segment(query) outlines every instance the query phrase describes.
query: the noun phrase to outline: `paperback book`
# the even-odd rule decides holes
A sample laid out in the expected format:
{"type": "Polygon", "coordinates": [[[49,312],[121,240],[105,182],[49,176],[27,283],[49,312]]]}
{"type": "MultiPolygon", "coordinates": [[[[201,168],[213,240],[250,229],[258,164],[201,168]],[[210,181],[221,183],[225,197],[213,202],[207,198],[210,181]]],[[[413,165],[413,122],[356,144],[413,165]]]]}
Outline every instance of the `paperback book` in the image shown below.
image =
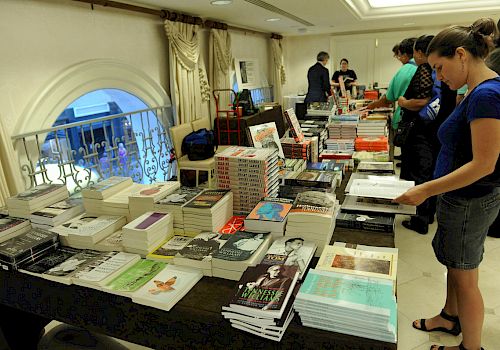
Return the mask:
{"type": "Polygon", "coordinates": [[[193,239],[193,237],[181,236],[177,235],[170,238],[163,242],[160,246],[156,248],[150,253],[145,258],[158,261],[168,261],[173,258],[176,254],[188,245],[193,239]]]}
{"type": "Polygon", "coordinates": [[[282,149],[280,140],[279,136],[275,122],[266,123],[247,127],[250,135],[249,139],[252,140],[253,147],[260,148],[273,148],[278,150],[278,154],[280,158],[284,159],[285,157],[282,149]]]}
{"type": "Polygon", "coordinates": [[[145,259],[141,259],[112,280],[105,286],[105,290],[121,295],[127,295],[136,291],[160,273],[167,265],[166,263],[145,259]]]}

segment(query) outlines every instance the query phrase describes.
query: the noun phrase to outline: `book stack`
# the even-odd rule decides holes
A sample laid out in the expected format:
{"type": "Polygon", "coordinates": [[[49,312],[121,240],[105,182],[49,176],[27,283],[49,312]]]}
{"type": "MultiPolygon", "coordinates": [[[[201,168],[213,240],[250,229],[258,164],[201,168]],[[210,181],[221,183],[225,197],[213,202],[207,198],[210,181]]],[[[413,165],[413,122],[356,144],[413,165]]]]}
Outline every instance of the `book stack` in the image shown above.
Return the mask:
{"type": "Polygon", "coordinates": [[[255,232],[270,232],[273,238],[283,238],[287,220],[287,216],[292,207],[293,201],[285,198],[265,198],[257,204],[245,218],[245,228],[250,231],[255,232]]]}
{"type": "Polygon", "coordinates": [[[145,185],[139,190],[131,194],[128,201],[131,218],[133,220],[145,213],[150,211],[154,211],[154,204],[180,188],[180,183],[176,181],[169,181],[165,182],[161,182],[149,185],[145,185]]]}
{"type": "Polygon", "coordinates": [[[272,149],[261,149],[242,147],[230,147],[225,150],[215,155],[215,167],[216,181],[218,188],[231,189],[234,195],[233,204],[233,209],[236,214],[246,214],[264,197],[274,197],[277,195],[279,183],[278,158],[276,150],[272,149]]]}
{"type": "Polygon", "coordinates": [[[106,252],[115,251],[124,251],[122,233],[123,235],[123,231],[121,229],[117,231],[104,238],[96,243],[93,247],[94,250],[106,252]]]}
{"type": "Polygon", "coordinates": [[[148,185],[133,183],[130,186],[126,187],[122,190],[111,196],[101,201],[100,212],[105,215],[118,215],[127,217],[127,222],[130,222],[132,219],[130,212],[129,196],[132,194],[140,191],[148,185]]]}
{"type": "Polygon", "coordinates": [[[221,238],[221,234],[210,232],[203,232],[194,237],[192,241],[175,255],[173,261],[175,265],[188,266],[202,270],[204,276],[212,276],[212,258],[226,241],[221,238]]]}
{"type": "Polygon", "coordinates": [[[292,138],[285,137],[280,140],[284,154],[287,159],[300,159],[307,160],[311,158],[311,150],[312,146],[310,140],[304,140],[304,138],[301,142],[297,142],[292,138]]]}
{"type": "Polygon", "coordinates": [[[13,217],[17,217],[29,219],[31,214],[32,213],[50,205],[68,198],[69,196],[67,189],[65,185],[46,184],[42,184],[26,191],[20,193],[13,197],[8,198],[6,202],[7,204],[9,215],[13,217]]]}
{"type": "Polygon", "coordinates": [[[359,120],[357,128],[357,136],[362,138],[363,137],[372,137],[387,136],[388,132],[387,125],[387,121],[383,120],[361,119],[363,120],[359,120]]]}
{"type": "Polygon", "coordinates": [[[98,216],[94,216],[86,214],[83,214],[71,219],[62,224],[51,229],[51,231],[59,234],[61,242],[63,245],[81,249],[93,249],[95,244],[120,229],[127,222],[124,216],[110,216],[106,215],[98,216]]]}
{"type": "Polygon", "coordinates": [[[310,269],[295,299],[294,308],[298,311],[301,321],[304,326],[387,342],[396,343],[397,339],[397,306],[391,281],[378,278],[345,274],[315,269],[310,269]]]}
{"type": "Polygon", "coordinates": [[[245,231],[244,220],[245,220],[245,216],[241,216],[235,215],[237,216],[232,216],[224,226],[217,231],[218,233],[225,234],[233,234],[237,232],[238,231],[245,231]]]}
{"type": "Polygon", "coordinates": [[[248,267],[257,265],[263,258],[271,243],[271,235],[267,233],[258,233],[246,231],[244,232],[237,232],[231,235],[225,235],[221,236],[221,240],[226,240],[220,249],[213,255],[212,262],[212,276],[237,281],[242,277],[244,272],[248,267]]]}
{"type": "Polygon", "coordinates": [[[192,237],[203,231],[209,231],[216,232],[224,225],[233,214],[233,193],[228,189],[224,189],[212,190],[208,189],[203,191],[182,207],[184,224],[184,234],[192,237]]]}
{"type": "Polygon", "coordinates": [[[0,214],[0,243],[17,236],[30,230],[31,230],[31,225],[29,220],[7,216],[9,215],[0,214]]]}
{"type": "Polygon", "coordinates": [[[59,243],[57,234],[47,231],[39,229],[33,229],[0,243],[0,268],[7,270],[17,270],[27,263],[39,260],[52,251],[57,249],[59,243]]]}
{"type": "Polygon", "coordinates": [[[351,229],[377,232],[390,234],[395,232],[395,214],[371,213],[363,213],[349,212],[342,209],[337,216],[336,221],[336,226],[351,229]]]}
{"type": "Polygon", "coordinates": [[[350,121],[348,120],[334,120],[328,127],[328,139],[337,139],[354,140],[356,137],[357,120],[350,121]]]}
{"type": "Polygon", "coordinates": [[[306,160],[302,159],[288,159],[288,157],[285,161],[285,169],[288,171],[297,171],[299,172],[306,169],[306,164],[307,164],[306,160]]]}
{"type": "Polygon", "coordinates": [[[175,255],[181,250],[189,244],[193,238],[191,237],[176,235],[167,239],[163,242],[150,253],[146,255],[146,259],[164,262],[171,262],[175,255]]]}
{"type": "Polygon", "coordinates": [[[128,205],[128,196],[119,196],[118,194],[128,189],[131,190],[132,186],[134,185],[131,178],[127,177],[122,177],[114,176],[90,186],[82,190],[83,203],[86,213],[90,215],[114,215],[130,217],[128,205]],[[117,194],[116,198],[111,198],[117,194]],[[103,202],[107,199],[107,203],[103,202]]]}
{"type": "Polygon", "coordinates": [[[293,304],[297,281],[300,274],[297,266],[279,265],[268,265],[260,264],[246,270],[238,283],[239,287],[230,302],[229,306],[223,306],[222,315],[231,322],[232,327],[269,339],[280,342],[294,315],[293,304]]]}
{"type": "Polygon", "coordinates": [[[53,250],[40,259],[36,261],[28,263],[18,270],[21,272],[40,277],[44,277],[42,274],[67,260],[77,254],[82,253],[82,250],[74,248],[69,247],[59,246],[57,249],[53,250]]]}
{"type": "Polygon", "coordinates": [[[330,243],[335,226],[335,218],[338,211],[338,204],[334,194],[325,192],[307,191],[297,195],[292,208],[288,216],[288,220],[285,233],[285,237],[298,237],[302,238],[306,241],[314,242],[317,246],[316,256],[320,255],[324,247],[330,243]]]}
{"type": "Polygon", "coordinates": [[[353,152],[354,152],[354,138],[352,139],[338,139],[330,138],[332,139],[327,139],[325,142],[325,146],[326,150],[334,151],[353,152]]]}
{"type": "Polygon", "coordinates": [[[380,162],[364,161],[359,162],[359,163],[357,167],[357,171],[363,173],[386,174],[394,174],[394,166],[393,162],[380,162]]]}
{"type": "Polygon", "coordinates": [[[108,252],[101,255],[101,256],[77,271],[72,278],[74,284],[96,289],[103,289],[104,286],[116,277],[122,272],[140,260],[140,256],[138,254],[134,254],[123,252],[108,252]]]}
{"type": "Polygon", "coordinates": [[[323,189],[329,192],[334,192],[335,189],[341,178],[336,172],[327,171],[323,170],[317,170],[309,169],[295,175],[291,174],[284,179],[285,185],[296,187],[302,187],[323,189]]]}
{"type": "Polygon", "coordinates": [[[161,243],[174,235],[173,226],[173,219],[172,215],[168,213],[147,212],[123,227],[122,240],[125,251],[140,254],[144,257],[161,243]]]}
{"type": "Polygon", "coordinates": [[[357,137],[355,141],[355,147],[356,151],[389,151],[388,138],[385,136],[380,136],[378,137],[357,137]]]}
{"type": "Polygon", "coordinates": [[[62,201],[52,204],[38,211],[33,212],[30,216],[31,226],[49,230],[56,226],[58,226],[72,218],[83,213],[84,209],[81,199],[67,199],[62,201]]]}
{"type": "Polygon", "coordinates": [[[252,142],[252,147],[261,148],[270,148],[278,150],[278,155],[281,159],[285,158],[281,145],[280,141],[279,136],[275,122],[271,122],[269,123],[261,124],[247,127],[248,132],[249,136],[248,139],[252,142]]]}
{"type": "Polygon", "coordinates": [[[198,195],[204,190],[200,188],[192,188],[183,186],[171,194],[167,195],[165,198],[161,199],[154,204],[154,211],[161,212],[167,212],[173,214],[173,220],[174,232],[178,234],[184,234],[184,227],[183,208],[185,204],[198,195]]]}
{"type": "Polygon", "coordinates": [[[106,199],[132,185],[133,181],[130,177],[122,177],[114,176],[109,178],[92,185],[82,190],[82,196],[84,199],[85,204],[85,198],[102,200],[106,199]]]}
{"type": "Polygon", "coordinates": [[[104,286],[103,290],[109,293],[129,297],[146,283],[151,280],[162,270],[168,265],[165,263],[145,259],[141,259],[120,274],[104,286]]]}
{"type": "Polygon", "coordinates": [[[308,139],[314,137],[318,137],[318,155],[321,155],[324,149],[324,144],[328,137],[328,132],[327,128],[328,122],[324,121],[307,120],[305,121],[301,121],[300,123],[304,136],[308,139]]]}
{"type": "Polygon", "coordinates": [[[335,175],[337,180],[336,187],[340,186],[344,175],[346,171],[348,171],[345,163],[338,161],[324,161],[326,162],[307,163],[307,170],[325,171],[331,173],[335,175]]]}
{"type": "Polygon", "coordinates": [[[342,152],[342,151],[325,150],[321,156],[319,160],[321,161],[330,160],[351,160],[352,158],[353,152],[349,151],[342,152]]]}
{"type": "Polygon", "coordinates": [[[203,276],[198,269],[182,266],[168,265],[148,281],[140,288],[135,292],[131,294],[132,302],[168,311],[190,291],[203,276]]]}
{"type": "Polygon", "coordinates": [[[309,242],[299,237],[283,237],[276,240],[266,252],[261,264],[270,265],[278,265],[297,266],[300,274],[298,279],[302,279],[314,255],[317,248],[316,244],[313,242],[309,242]]]}

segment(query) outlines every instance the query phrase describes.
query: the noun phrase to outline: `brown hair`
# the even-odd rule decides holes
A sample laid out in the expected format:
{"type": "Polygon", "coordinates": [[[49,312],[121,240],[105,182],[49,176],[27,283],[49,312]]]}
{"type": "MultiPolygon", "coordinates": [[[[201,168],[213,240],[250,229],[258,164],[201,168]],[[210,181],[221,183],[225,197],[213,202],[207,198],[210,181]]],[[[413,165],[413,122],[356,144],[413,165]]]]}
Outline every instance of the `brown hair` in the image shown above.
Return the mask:
{"type": "Polygon", "coordinates": [[[498,74],[500,74],[500,48],[497,48],[490,53],[485,62],[488,67],[493,70],[498,74]]]}
{"type": "Polygon", "coordinates": [[[488,55],[489,50],[486,37],[492,33],[487,34],[490,22],[495,25],[494,21],[488,18],[484,18],[477,21],[472,25],[468,27],[462,26],[454,26],[446,28],[436,35],[429,45],[427,51],[427,55],[436,52],[439,56],[446,57],[454,57],[457,47],[462,47],[476,57],[483,59],[488,55]]]}

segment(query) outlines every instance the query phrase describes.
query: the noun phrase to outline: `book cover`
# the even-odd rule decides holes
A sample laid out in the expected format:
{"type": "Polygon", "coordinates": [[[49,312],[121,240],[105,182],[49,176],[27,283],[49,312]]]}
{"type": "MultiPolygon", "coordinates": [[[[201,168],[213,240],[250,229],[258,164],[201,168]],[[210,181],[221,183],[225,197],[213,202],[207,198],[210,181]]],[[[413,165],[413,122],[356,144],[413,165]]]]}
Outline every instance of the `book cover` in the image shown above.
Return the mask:
{"type": "Polygon", "coordinates": [[[300,278],[303,276],[317,248],[316,244],[298,237],[284,237],[275,241],[268,250],[264,258],[260,264],[271,265],[283,264],[289,266],[297,266],[300,273],[300,278]]]}
{"type": "Polygon", "coordinates": [[[61,263],[45,271],[44,274],[51,276],[64,277],[71,275],[74,271],[100,256],[104,253],[96,251],[90,250],[85,250],[72,256],[65,260],[61,263]]]}
{"type": "Polygon", "coordinates": [[[135,230],[136,229],[144,230],[149,228],[149,227],[165,217],[165,216],[169,214],[164,213],[161,213],[153,212],[153,213],[143,220],[142,222],[135,226],[135,230]]]}
{"type": "Polygon", "coordinates": [[[28,220],[12,217],[9,216],[5,214],[0,214],[0,238],[2,235],[2,233],[9,231],[14,228],[17,227],[21,228],[27,224],[28,224],[28,220]]]}
{"type": "Polygon", "coordinates": [[[416,207],[414,206],[400,204],[393,202],[389,199],[377,198],[363,197],[359,197],[351,195],[346,195],[341,206],[342,210],[363,211],[373,212],[392,213],[397,214],[416,215],[416,207]]]}
{"type": "Polygon", "coordinates": [[[154,261],[145,259],[141,259],[106,285],[106,288],[114,291],[123,292],[135,292],[154,277],[168,265],[163,262],[154,261]]]}
{"type": "Polygon", "coordinates": [[[291,108],[284,111],[285,116],[287,120],[289,128],[290,128],[290,132],[295,141],[295,142],[299,142],[303,141],[304,137],[299,123],[297,117],[293,108],[291,108]]]}
{"type": "Polygon", "coordinates": [[[160,246],[151,252],[147,257],[150,258],[155,258],[170,259],[174,257],[174,256],[191,242],[193,238],[192,237],[180,236],[176,235],[160,245],[160,246]]]}
{"type": "Polygon", "coordinates": [[[63,262],[73,256],[81,252],[81,250],[73,248],[67,247],[61,247],[54,251],[49,253],[45,256],[33,264],[29,264],[23,267],[23,270],[33,273],[41,274],[47,271],[63,262]]]}
{"type": "Polygon", "coordinates": [[[67,199],[62,201],[55,203],[40,210],[32,213],[30,217],[31,220],[35,220],[39,217],[45,218],[52,219],[69,211],[77,207],[81,210],[75,209],[72,211],[79,213],[83,212],[83,204],[81,199],[67,199]]]}
{"type": "Polygon", "coordinates": [[[394,214],[385,214],[387,215],[372,213],[354,213],[340,212],[336,219],[336,225],[339,227],[349,228],[363,230],[371,231],[384,232],[390,233],[394,232],[394,214]]]}
{"type": "Polygon", "coordinates": [[[281,201],[275,201],[271,199],[266,199],[259,202],[254,208],[247,216],[246,219],[249,220],[270,221],[277,222],[283,222],[288,214],[292,207],[292,203],[288,200],[284,201],[281,198],[281,201]]]}
{"type": "Polygon", "coordinates": [[[314,187],[323,188],[332,188],[336,175],[332,172],[319,170],[313,170],[311,169],[300,172],[296,177],[290,177],[285,179],[285,185],[302,186],[314,187]]]}
{"type": "Polygon", "coordinates": [[[231,300],[230,304],[239,305],[264,311],[270,310],[282,310],[285,306],[285,302],[297,274],[297,266],[275,265],[266,265],[260,264],[255,267],[251,267],[247,268],[239,282],[239,289],[235,295],[231,300]]]}
{"type": "Polygon", "coordinates": [[[163,205],[182,206],[201,193],[202,189],[198,188],[183,187],[155,203],[158,205],[163,205]]]}
{"type": "Polygon", "coordinates": [[[217,253],[220,248],[226,241],[220,240],[221,236],[220,234],[211,232],[202,232],[195,237],[188,245],[179,251],[178,256],[184,258],[195,260],[204,261],[211,260],[213,255],[217,253]]]}
{"type": "Polygon", "coordinates": [[[265,240],[268,234],[268,233],[239,232],[238,232],[234,233],[236,234],[231,235],[224,245],[213,255],[213,258],[229,261],[244,261],[249,259],[265,240]]]}
{"type": "Polygon", "coordinates": [[[294,202],[292,209],[290,210],[290,214],[306,214],[317,215],[327,217],[332,217],[334,212],[335,206],[335,197],[333,194],[325,192],[310,191],[306,191],[298,194],[294,202]]]}
{"type": "Polygon", "coordinates": [[[245,230],[244,225],[245,216],[232,216],[229,220],[218,232],[222,234],[233,234],[238,231],[243,231],[245,230]]]}
{"type": "Polygon", "coordinates": [[[118,273],[123,269],[141,259],[139,255],[125,252],[109,252],[100,259],[97,260],[97,264],[93,267],[91,263],[88,268],[83,268],[81,272],[77,272],[75,276],[80,280],[101,285],[118,273]]]}
{"type": "Polygon", "coordinates": [[[114,224],[123,218],[122,216],[111,216],[105,215],[99,216],[95,216],[83,214],[66,222],[61,225],[54,228],[53,231],[54,232],[65,235],[71,234],[75,235],[90,236],[99,232],[114,224]]]}
{"type": "Polygon", "coordinates": [[[205,190],[186,204],[185,203],[185,208],[211,208],[219,202],[225,195],[232,190],[226,189],[221,189],[219,190],[205,190]]]}
{"type": "Polygon", "coordinates": [[[10,200],[16,200],[27,201],[34,200],[43,196],[59,190],[64,187],[65,189],[65,185],[61,184],[42,184],[20,193],[15,196],[8,199],[7,202],[8,204],[10,200]]]}
{"type": "Polygon", "coordinates": [[[40,229],[33,229],[27,232],[0,243],[0,259],[12,263],[16,263],[34,254],[38,251],[52,245],[58,241],[58,235],[55,233],[40,229]]]}
{"type": "Polygon", "coordinates": [[[278,150],[278,154],[280,158],[285,158],[281,145],[279,136],[275,122],[266,123],[247,127],[248,128],[251,138],[254,147],[259,148],[273,148],[278,150]]]}

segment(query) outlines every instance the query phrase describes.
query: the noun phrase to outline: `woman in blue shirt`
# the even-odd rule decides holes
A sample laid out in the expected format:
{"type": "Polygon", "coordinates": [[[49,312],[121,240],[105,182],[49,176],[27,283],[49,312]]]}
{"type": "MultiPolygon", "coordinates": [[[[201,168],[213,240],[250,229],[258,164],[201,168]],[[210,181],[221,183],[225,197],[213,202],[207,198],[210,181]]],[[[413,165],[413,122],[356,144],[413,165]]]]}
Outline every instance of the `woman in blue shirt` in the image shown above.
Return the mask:
{"type": "Polygon", "coordinates": [[[455,90],[467,83],[470,92],[441,126],[438,135],[441,145],[433,180],[414,187],[394,201],[417,206],[431,196],[438,195],[437,214],[438,228],[432,243],[437,260],[447,267],[447,296],[445,305],[440,314],[432,318],[418,320],[413,323],[414,328],[426,331],[443,331],[454,335],[463,334],[463,342],[457,347],[448,347],[433,345],[430,349],[459,349],[476,350],[480,349],[482,327],[484,315],[484,305],[478,285],[478,267],[482,259],[487,231],[499,212],[500,204],[500,168],[498,160],[500,149],[500,77],[485,65],[484,58],[488,53],[487,38],[480,33],[481,28],[474,26],[453,26],[442,31],[432,40],[427,51],[429,64],[436,70],[438,78],[455,90]]]}

